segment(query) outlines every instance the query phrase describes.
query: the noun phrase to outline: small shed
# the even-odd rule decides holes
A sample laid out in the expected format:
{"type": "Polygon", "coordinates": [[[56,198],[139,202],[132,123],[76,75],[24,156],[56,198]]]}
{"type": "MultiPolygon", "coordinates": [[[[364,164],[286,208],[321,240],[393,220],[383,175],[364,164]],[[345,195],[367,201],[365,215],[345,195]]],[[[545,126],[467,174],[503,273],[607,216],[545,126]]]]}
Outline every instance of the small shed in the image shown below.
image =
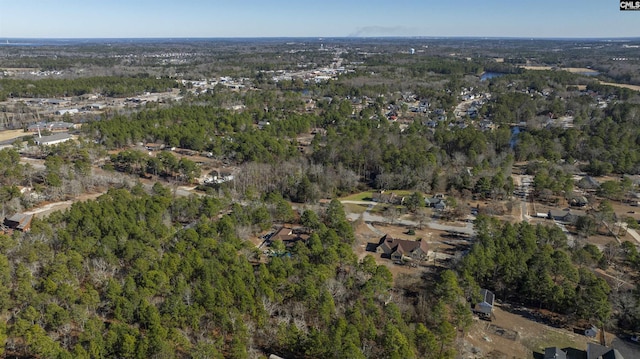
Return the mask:
{"type": "Polygon", "coordinates": [[[479,315],[479,316],[484,317],[490,319],[493,313],[493,309],[495,297],[494,293],[486,289],[481,289],[480,292],[481,301],[475,305],[473,311],[479,315]]]}
{"type": "Polygon", "coordinates": [[[584,335],[588,337],[593,338],[597,336],[599,332],[598,328],[592,325],[592,326],[584,331],[584,335]]]}

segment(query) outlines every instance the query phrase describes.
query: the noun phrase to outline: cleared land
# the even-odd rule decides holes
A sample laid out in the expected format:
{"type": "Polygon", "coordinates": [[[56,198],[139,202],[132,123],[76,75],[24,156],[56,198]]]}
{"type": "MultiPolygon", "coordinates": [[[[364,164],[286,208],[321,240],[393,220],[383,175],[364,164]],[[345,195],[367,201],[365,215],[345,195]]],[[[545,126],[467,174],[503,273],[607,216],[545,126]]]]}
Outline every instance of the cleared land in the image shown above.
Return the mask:
{"type": "Polygon", "coordinates": [[[627,84],[613,83],[600,81],[599,80],[600,84],[625,88],[637,91],[640,91],[640,86],[627,84]]]}
{"type": "MultiPolygon", "coordinates": [[[[636,91],[640,91],[640,86],[634,85],[617,83],[600,81],[598,80],[599,83],[603,85],[613,86],[617,87],[630,89],[636,91]]],[[[597,71],[587,68],[557,68],[559,70],[567,71],[573,73],[596,73],[597,71]]],[[[527,70],[552,70],[556,68],[549,66],[523,66],[521,67],[527,70]]]]}
{"type": "Polygon", "coordinates": [[[523,68],[527,70],[551,70],[556,69],[566,71],[573,73],[595,73],[598,71],[591,69],[587,68],[569,67],[560,67],[560,68],[549,66],[520,66],[523,68]]]}
{"type": "Polygon", "coordinates": [[[10,130],[0,131],[0,141],[4,141],[13,139],[29,135],[28,133],[24,132],[25,131],[21,129],[19,130],[10,130]]]}
{"type": "Polygon", "coordinates": [[[495,318],[490,322],[479,320],[475,320],[473,325],[464,338],[464,349],[468,358],[534,358],[533,352],[543,353],[545,347],[556,346],[563,348],[569,347],[584,351],[590,339],[567,329],[556,328],[527,317],[528,316],[535,316],[535,312],[524,309],[494,307],[495,318]]]}

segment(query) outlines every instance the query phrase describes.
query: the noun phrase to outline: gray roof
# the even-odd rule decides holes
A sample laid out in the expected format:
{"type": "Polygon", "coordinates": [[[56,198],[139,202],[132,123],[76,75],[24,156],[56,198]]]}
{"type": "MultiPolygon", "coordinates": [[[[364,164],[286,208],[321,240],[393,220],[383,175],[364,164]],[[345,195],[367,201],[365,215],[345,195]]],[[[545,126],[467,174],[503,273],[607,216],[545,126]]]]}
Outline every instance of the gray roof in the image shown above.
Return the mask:
{"type": "Polygon", "coordinates": [[[625,359],[617,349],[613,349],[602,355],[602,359],[625,359]]]}
{"type": "Polygon", "coordinates": [[[32,214],[15,213],[13,216],[5,218],[4,224],[9,226],[9,227],[23,231],[29,226],[32,220],[33,216],[32,214]]]}
{"type": "Polygon", "coordinates": [[[557,347],[548,347],[550,348],[545,348],[544,355],[544,359],[567,359],[567,357],[566,353],[559,348],[557,347]]]}
{"type": "Polygon", "coordinates": [[[37,131],[38,129],[45,130],[56,130],[67,129],[72,127],[75,125],[72,123],[59,121],[55,121],[53,122],[38,122],[29,126],[28,125],[28,130],[31,131],[37,131]]]}
{"type": "Polygon", "coordinates": [[[481,289],[480,292],[480,294],[482,298],[482,302],[486,302],[488,304],[492,306],[494,305],[495,296],[494,293],[486,289],[481,289]]]}
{"type": "Polygon", "coordinates": [[[588,343],[587,350],[587,359],[625,359],[617,349],[613,349],[608,347],[593,343],[588,343]]]}
{"type": "Polygon", "coordinates": [[[495,296],[492,292],[486,289],[481,289],[480,291],[481,301],[474,306],[474,311],[483,313],[489,315],[491,315],[493,309],[495,296]]]}
{"type": "Polygon", "coordinates": [[[36,138],[35,141],[37,144],[44,145],[54,142],[63,140],[67,140],[73,138],[67,133],[58,133],[48,136],[44,136],[36,138]]]}

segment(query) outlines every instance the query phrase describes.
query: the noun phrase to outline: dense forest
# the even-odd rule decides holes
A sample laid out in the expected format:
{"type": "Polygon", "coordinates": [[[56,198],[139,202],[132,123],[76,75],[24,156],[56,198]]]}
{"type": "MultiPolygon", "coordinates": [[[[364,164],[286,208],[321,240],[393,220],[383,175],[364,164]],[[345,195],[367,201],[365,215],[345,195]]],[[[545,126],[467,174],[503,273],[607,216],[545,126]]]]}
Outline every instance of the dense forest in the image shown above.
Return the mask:
{"type": "Polygon", "coordinates": [[[407,313],[391,301],[392,276],[385,266],[377,266],[370,255],[358,262],[351,249],[354,234],[339,201],[332,201],[323,213],[304,211],[300,220],[310,235],[307,241],[300,241],[290,248],[274,245],[274,255],[265,261],[253,246],[239,239],[237,233],[240,229],[274,221],[262,201],[232,207],[232,211],[220,217],[218,213],[227,204],[211,197],[172,198],[169,189],[156,184],[148,194],[139,186],[129,189],[113,189],[95,201],[76,203],[66,212],[53,214],[45,221],[36,221],[31,232],[2,238],[0,308],[8,319],[2,328],[6,355],[32,355],[51,358],[148,358],[152,357],[235,358],[254,357],[260,351],[304,358],[384,357],[391,358],[452,358],[456,330],[463,330],[470,322],[470,313],[454,272],[444,272],[434,291],[421,293],[426,303],[407,313]]]}
{"type": "Polygon", "coordinates": [[[8,98],[19,97],[31,98],[54,97],[64,97],[79,96],[87,94],[98,94],[111,97],[122,97],[139,95],[145,92],[161,92],[178,87],[177,81],[167,78],[163,78],[159,79],[150,77],[147,75],[141,75],[136,77],[115,77],[111,76],[97,77],[88,77],[73,79],[46,79],[31,80],[9,79],[4,78],[0,80],[0,100],[4,101],[8,98]]]}
{"type": "Polygon", "coordinates": [[[612,311],[608,296],[611,290],[609,286],[602,278],[598,277],[587,267],[596,267],[599,261],[605,260],[597,247],[590,245],[568,252],[567,238],[559,227],[533,226],[525,222],[519,224],[501,223],[496,218],[482,217],[476,221],[477,241],[469,255],[464,257],[461,266],[463,276],[470,276],[481,286],[494,290],[499,297],[509,301],[547,309],[581,319],[602,322],[608,319],[612,311]]]}

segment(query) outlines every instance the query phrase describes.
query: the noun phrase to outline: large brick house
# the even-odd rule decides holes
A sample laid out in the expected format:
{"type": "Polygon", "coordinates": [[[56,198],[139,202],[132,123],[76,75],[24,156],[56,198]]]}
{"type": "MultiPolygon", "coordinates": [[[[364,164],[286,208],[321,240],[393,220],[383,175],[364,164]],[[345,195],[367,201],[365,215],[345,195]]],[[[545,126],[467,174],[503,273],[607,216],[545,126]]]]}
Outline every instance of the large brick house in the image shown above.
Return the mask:
{"type": "Polygon", "coordinates": [[[421,260],[426,258],[428,251],[427,243],[423,240],[407,240],[394,238],[389,235],[386,235],[381,238],[376,250],[376,252],[395,261],[400,261],[421,260]]]}

